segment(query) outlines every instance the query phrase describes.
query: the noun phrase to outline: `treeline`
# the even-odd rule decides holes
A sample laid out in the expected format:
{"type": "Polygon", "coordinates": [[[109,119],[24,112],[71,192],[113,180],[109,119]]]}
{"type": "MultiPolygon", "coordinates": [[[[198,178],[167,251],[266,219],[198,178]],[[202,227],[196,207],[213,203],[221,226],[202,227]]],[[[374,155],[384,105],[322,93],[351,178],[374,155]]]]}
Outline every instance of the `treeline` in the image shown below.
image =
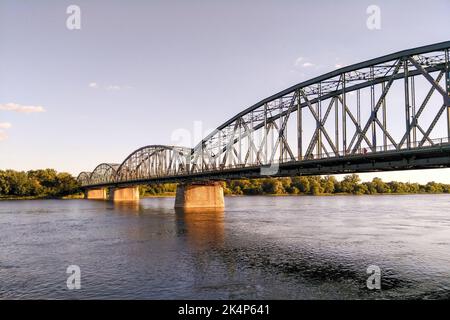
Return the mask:
{"type": "Polygon", "coordinates": [[[139,188],[140,194],[141,196],[150,195],[150,196],[157,195],[161,195],[168,194],[168,195],[172,194],[176,192],[177,184],[175,183],[168,183],[164,184],[155,184],[140,186],[139,188]]]}
{"type": "Polygon", "coordinates": [[[311,195],[330,194],[353,194],[357,195],[368,194],[378,194],[431,193],[450,193],[450,184],[446,184],[431,182],[424,185],[416,183],[406,183],[394,181],[388,182],[384,182],[379,178],[374,178],[369,182],[362,182],[357,174],[346,175],[340,182],[333,176],[327,176],[323,177],[317,176],[305,176],[281,178],[245,179],[224,182],[224,190],[225,194],[243,195],[259,195],[270,194],[274,195],[291,194],[307,194],[311,195]]]}
{"type": "MultiPolygon", "coordinates": [[[[368,194],[404,194],[427,193],[450,193],[450,184],[446,184],[431,182],[424,185],[416,183],[405,183],[396,181],[386,182],[379,178],[375,178],[369,182],[361,182],[360,177],[356,174],[345,176],[340,182],[333,176],[306,176],[279,178],[243,179],[226,181],[222,182],[225,195],[264,195],[303,194],[310,195],[333,194],[353,194],[357,195],[368,194]]],[[[176,190],[176,184],[155,184],[141,187],[141,195],[150,195],[173,194],[176,190]]]]}
{"type": "MultiPolygon", "coordinates": [[[[431,182],[424,184],[396,182],[398,181],[384,182],[378,177],[369,182],[362,182],[357,174],[346,175],[340,182],[333,176],[301,176],[281,178],[241,179],[222,182],[225,195],[264,195],[303,194],[310,195],[333,194],[395,194],[436,193],[450,193],[450,184],[431,182]]],[[[0,171],[0,198],[18,198],[22,197],[43,198],[54,198],[77,194],[81,191],[79,184],[73,176],[68,173],[59,173],[52,169],[34,170],[25,172],[10,170],[0,171]]],[[[155,184],[140,187],[141,196],[150,195],[169,195],[175,193],[177,184],[173,183],[155,184]]]]}
{"type": "Polygon", "coordinates": [[[80,192],[79,186],[75,178],[70,173],[59,173],[52,169],[45,169],[43,170],[32,170],[27,172],[10,170],[0,171],[0,197],[6,198],[23,197],[47,198],[61,197],[74,194],[80,192]]]}

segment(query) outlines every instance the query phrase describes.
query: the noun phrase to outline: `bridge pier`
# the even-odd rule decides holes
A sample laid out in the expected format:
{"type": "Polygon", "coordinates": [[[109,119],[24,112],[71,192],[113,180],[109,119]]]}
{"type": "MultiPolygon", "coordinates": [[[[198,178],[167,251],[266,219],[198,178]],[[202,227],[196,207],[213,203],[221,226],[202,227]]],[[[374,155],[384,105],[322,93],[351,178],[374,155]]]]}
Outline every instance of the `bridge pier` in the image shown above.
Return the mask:
{"type": "Polygon", "coordinates": [[[107,199],[107,195],[106,188],[98,188],[96,189],[90,189],[86,190],[85,194],[85,198],[87,199],[98,200],[103,200],[107,199]]]}
{"type": "Polygon", "coordinates": [[[136,187],[128,187],[112,188],[110,192],[110,199],[114,201],[139,201],[140,197],[139,192],[139,187],[135,186],[136,187]]]}
{"type": "Polygon", "coordinates": [[[189,209],[196,208],[224,208],[224,197],[223,188],[221,184],[217,182],[193,182],[191,183],[179,184],[176,191],[175,208],[189,209]]]}

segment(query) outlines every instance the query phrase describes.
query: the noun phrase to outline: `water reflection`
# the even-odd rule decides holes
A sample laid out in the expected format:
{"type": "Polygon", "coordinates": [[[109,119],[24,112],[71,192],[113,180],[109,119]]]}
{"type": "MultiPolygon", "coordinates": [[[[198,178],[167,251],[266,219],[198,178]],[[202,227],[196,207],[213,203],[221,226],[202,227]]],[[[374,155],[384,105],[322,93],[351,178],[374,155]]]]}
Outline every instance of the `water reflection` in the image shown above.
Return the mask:
{"type": "Polygon", "coordinates": [[[207,249],[213,247],[222,247],[224,240],[224,209],[180,209],[175,209],[178,233],[186,233],[188,244],[194,248],[194,249],[201,250],[207,249]]]}
{"type": "Polygon", "coordinates": [[[117,202],[113,202],[114,209],[122,213],[129,213],[135,215],[139,215],[142,210],[142,206],[139,201],[115,201],[117,202]]]}

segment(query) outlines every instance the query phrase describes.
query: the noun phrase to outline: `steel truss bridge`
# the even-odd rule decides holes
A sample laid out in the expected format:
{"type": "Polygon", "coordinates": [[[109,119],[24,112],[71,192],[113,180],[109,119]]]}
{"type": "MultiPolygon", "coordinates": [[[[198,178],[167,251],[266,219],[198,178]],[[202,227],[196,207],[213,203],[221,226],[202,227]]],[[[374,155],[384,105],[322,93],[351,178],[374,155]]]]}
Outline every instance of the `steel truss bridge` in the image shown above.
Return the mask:
{"type": "Polygon", "coordinates": [[[249,177],[337,174],[343,173],[450,167],[450,64],[449,59],[450,41],[398,52],[342,68],[290,87],[251,106],[225,122],[203,139],[193,148],[159,145],[149,145],[134,151],[120,164],[102,163],[91,172],[79,173],[78,180],[84,188],[116,186],[117,187],[154,183],[231,179],[249,177]]]}

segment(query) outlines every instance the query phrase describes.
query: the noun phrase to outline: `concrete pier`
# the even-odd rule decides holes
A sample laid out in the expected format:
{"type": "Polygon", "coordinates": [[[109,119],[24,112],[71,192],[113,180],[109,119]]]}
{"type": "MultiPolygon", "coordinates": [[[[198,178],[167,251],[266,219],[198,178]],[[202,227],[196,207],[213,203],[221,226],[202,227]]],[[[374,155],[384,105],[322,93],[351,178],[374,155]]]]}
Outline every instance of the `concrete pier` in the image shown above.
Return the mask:
{"type": "Polygon", "coordinates": [[[96,189],[88,189],[85,194],[85,198],[87,199],[98,200],[103,200],[107,199],[107,193],[106,188],[100,188],[96,189]]]}
{"type": "Polygon", "coordinates": [[[139,193],[139,189],[136,185],[136,187],[132,187],[116,188],[111,189],[110,196],[111,200],[116,201],[138,201],[140,198],[139,193]]]}
{"type": "Polygon", "coordinates": [[[177,187],[175,203],[175,208],[191,209],[192,208],[224,208],[224,197],[223,188],[221,184],[217,182],[193,182],[195,183],[179,184],[177,187]]]}

